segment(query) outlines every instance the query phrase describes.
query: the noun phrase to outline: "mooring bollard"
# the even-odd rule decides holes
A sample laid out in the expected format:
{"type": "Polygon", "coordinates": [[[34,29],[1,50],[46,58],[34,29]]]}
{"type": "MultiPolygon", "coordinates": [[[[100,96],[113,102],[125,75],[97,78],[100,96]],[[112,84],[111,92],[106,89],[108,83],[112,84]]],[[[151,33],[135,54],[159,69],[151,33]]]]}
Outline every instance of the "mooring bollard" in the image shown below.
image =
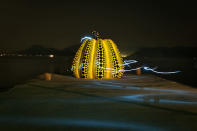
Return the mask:
{"type": "Polygon", "coordinates": [[[141,75],[141,68],[137,68],[136,73],[137,75],[141,75]]]}
{"type": "Polygon", "coordinates": [[[50,81],[52,78],[52,74],[50,73],[45,73],[44,76],[45,80],[50,81]]]}

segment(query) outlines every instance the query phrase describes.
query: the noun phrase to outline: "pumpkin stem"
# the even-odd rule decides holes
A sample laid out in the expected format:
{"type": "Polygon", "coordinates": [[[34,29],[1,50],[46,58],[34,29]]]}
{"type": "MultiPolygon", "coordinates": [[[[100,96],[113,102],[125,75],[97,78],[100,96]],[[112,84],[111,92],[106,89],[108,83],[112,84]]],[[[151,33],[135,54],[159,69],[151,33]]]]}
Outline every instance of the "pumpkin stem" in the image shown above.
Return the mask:
{"type": "Polygon", "coordinates": [[[93,36],[97,39],[99,39],[99,37],[100,37],[98,32],[94,30],[95,31],[92,31],[93,36]]]}

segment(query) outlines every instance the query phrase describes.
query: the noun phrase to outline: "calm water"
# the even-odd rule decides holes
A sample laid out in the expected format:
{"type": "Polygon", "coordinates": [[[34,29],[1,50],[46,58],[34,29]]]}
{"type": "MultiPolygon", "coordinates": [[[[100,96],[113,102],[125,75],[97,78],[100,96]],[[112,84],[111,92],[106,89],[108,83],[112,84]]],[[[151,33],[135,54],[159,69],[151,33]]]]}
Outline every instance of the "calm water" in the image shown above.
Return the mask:
{"type": "Polygon", "coordinates": [[[0,57],[0,88],[6,88],[13,87],[13,85],[23,83],[30,79],[31,79],[45,72],[58,73],[62,74],[66,73],[66,69],[68,69],[68,65],[70,64],[67,64],[68,58],[62,57],[57,58],[41,57],[0,57]]]}
{"type": "MultiPolygon", "coordinates": [[[[181,71],[180,73],[176,74],[165,75],[155,74],[156,75],[163,78],[170,80],[176,81],[181,83],[184,84],[189,85],[193,87],[197,87],[197,76],[196,78],[197,72],[197,62],[196,58],[184,58],[178,57],[180,58],[162,57],[164,58],[160,57],[156,58],[146,57],[146,58],[139,60],[142,61],[142,66],[145,62],[148,66],[153,67],[158,67],[157,70],[160,71],[168,72],[169,71],[174,71],[178,70],[181,71]]],[[[149,72],[143,72],[146,73],[151,73],[149,72]]]]}
{"type": "MultiPolygon", "coordinates": [[[[34,78],[39,75],[46,72],[50,72],[53,73],[71,75],[70,69],[72,61],[72,58],[64,57],[53,58],[45,57],[0,57],[0,89],[10,88],[17,84],[25,83],[28,80],[34,78]]],[[[197,70],[197,63],[190,59],[166,59],[161,58],[157,59],[150,59],[149,57],[146,61],[146,59],[140,61],[144,61],[141,63],[148,63],[148,64],[153,66],[157,65],[161,71],[166,71],[181,70],[182,72],[178,74],[170,75],[158,75],[158,76],[185,84],[195,87],[197,87],[197,76],[196,78],[197,70]]],[[[150,73],[148,72],[142,72],[145,73],[150,73]]]]}

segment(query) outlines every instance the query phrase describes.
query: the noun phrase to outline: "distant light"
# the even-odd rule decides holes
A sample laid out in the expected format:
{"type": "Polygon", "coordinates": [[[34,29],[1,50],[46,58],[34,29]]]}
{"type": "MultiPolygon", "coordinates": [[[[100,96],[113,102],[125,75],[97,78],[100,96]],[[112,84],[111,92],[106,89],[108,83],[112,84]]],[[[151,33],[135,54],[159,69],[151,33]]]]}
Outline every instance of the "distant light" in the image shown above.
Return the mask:
{"type": "Polygon", "coordinates": [[[54,58],[54,55],[52,54],[49,55],[50,58],[54,58]]]}
{"type": "Polygon", "coordinates": [[[22,54],[18,54],[17,56],[24,56],[22,54]]]}
{"type": "Polygon", "coordinates": [[[81,37],[81,42],[86,39],[87,39],[91,40],[92,38],[93,37],[86,36],[82,38],[81,37]]]}

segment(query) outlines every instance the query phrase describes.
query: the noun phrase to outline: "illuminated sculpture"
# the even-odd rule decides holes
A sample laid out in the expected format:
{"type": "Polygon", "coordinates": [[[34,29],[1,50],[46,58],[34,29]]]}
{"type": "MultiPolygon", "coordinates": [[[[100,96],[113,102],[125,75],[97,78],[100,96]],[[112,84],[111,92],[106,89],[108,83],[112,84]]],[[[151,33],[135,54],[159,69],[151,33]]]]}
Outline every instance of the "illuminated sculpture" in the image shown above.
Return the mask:
{"type": "Polygon", "coordinates": [[[82,43],[75,56],[72,66],[72,70],[76,78],[96,79],[110,79],[121,78],[124,72],[124,66],[123,61],[120,55],[120,53],[115,43],[110,39],[100,39],[98,36],[98,32],[93,31],[95,38],[89,37],[85,37],[81,39],[82,43]]]}

